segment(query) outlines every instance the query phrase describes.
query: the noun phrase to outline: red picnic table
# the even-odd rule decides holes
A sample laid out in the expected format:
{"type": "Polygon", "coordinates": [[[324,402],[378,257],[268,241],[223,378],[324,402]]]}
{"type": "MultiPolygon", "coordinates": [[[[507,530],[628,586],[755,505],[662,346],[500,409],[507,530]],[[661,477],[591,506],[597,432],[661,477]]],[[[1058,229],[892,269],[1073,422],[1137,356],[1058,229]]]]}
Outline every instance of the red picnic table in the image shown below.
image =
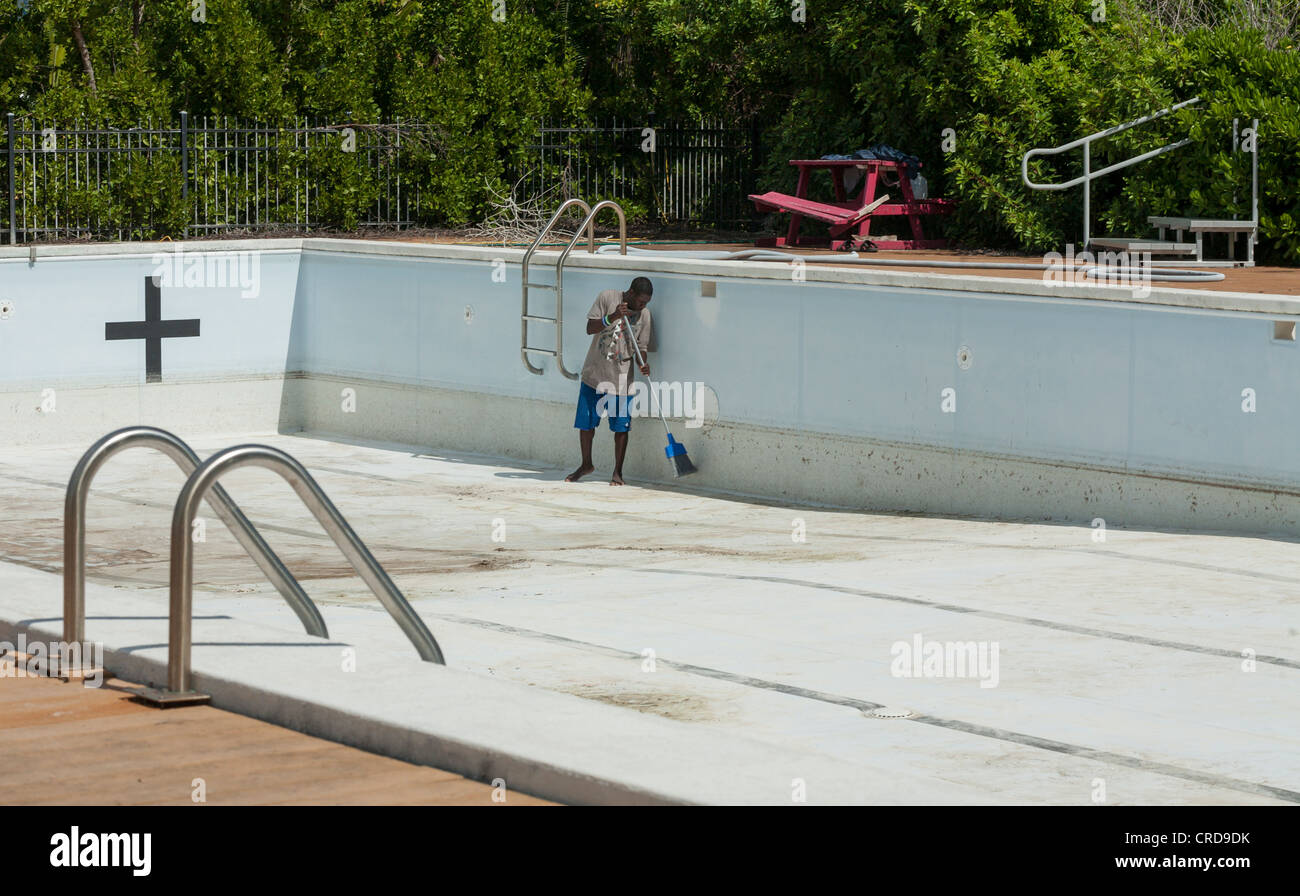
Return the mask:
{"type": "Polygon", "coordinates": [[[908,218],[913,239],[870,240],[879,249],[913,249],[946,248],[947,239],[925,239],[921,221],[921,216],[950,213],[956,203],[943,199],[916,199],[901,162],[889,160],[817,160],[791,160],[789,164],[798,167],[799,173],[795,196],[774,192],[749,195],[757,209],[791,213],[787,236],[756,240],[757,246],[826,246],[827,238],[808,238],[799,236],[802,220],[807,217],[826,222],[830,228],[829,243],[832,249],[853,249],[868,241],[873,218],[899,216],[908,218]],[[817,170],[830,171],[836,201],[828,203],[809,200],[807,194],[811,173],[817,170]],[[861,192],[851,199],[847,194],[844,175],[849,168],[863,171],[861,192]],[[890,202],[887,195],[876,196],[878,186],[901,193],[902,202],[890,202]],[[897,184],[885,183],[885,172],[896,172],[897,184]]]}

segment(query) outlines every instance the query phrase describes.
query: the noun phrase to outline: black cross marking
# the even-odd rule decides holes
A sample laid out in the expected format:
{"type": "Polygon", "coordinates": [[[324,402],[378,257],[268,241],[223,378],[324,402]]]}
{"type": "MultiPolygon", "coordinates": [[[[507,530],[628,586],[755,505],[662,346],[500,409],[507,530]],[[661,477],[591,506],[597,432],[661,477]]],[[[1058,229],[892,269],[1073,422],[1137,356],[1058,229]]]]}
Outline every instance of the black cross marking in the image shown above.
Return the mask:
{"type": "Polygon", "coordinates": [[[146,350],[146,383],[162,382],[162,338],[198,337],[200,333],[200,319],[192,319],[163,321],[161,311],[161,287],[153,276],[145,279],[145,321],[106,322],[106,340],[144,339],[146,350]]]}

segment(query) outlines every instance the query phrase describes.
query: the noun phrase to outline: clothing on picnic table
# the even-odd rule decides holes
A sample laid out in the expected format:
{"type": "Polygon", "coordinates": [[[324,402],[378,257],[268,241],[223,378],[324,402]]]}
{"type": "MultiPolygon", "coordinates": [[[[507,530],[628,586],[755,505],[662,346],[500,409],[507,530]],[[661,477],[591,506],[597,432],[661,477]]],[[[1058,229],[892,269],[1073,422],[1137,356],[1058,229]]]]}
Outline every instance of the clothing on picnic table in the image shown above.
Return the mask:
{"type": "Polygon", "coordinates": [[[822,156],[822,160],[886,160],[902,163],[904,174],[910,180],[914,180],[919,172],[921,161],[918,157],[903,152],[886,144],[878,143],[864,149],[860,149],[849,155],[831,154],[822,156]]]}

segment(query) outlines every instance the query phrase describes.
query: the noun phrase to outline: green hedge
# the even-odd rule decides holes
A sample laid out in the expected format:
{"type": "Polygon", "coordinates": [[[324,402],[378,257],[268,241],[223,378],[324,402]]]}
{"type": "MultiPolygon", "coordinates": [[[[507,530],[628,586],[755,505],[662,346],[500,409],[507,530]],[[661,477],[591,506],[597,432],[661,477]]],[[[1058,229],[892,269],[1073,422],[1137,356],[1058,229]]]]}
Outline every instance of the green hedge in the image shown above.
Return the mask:
{"type": "MultiPolygon", "coordinates": [[[[1231,153],[1232,119],[1260,118],[1261,261],[1300,263],[1300,157],[1300,68],[1293,48],[1267,49],[1263,35],[1222,29],[1175,35],[1133,13],[1096,22],[1090,0],[885,0],[879,5],[830,8],[811,37],[825,45],[824,60],[769,128],[765,183],[779,189],[793,186],[787,159],[886,142],[922,157],[933,194],[957,199],[961,203],[948,228],[949,234],[970,245],[1046,251],[1081,238],[1082,187],[1061,192],[1031,191],[1021,180],[1021,157],[1030,148],[1056,146],[1199,95],[1200,105],[1093,145],[1093,170],[1190,134],[1194,144],[1092,183],[1093,233],[1151,234],[1148,214],[1250,217],[1249,156],[1231,153]],[[955,151],[944,152],[940,137],[946,127],[955,131],[955,151]]],[[[1082,149],[1031,163],[1031,177],[1038,182],[1066,181],[1081,173],[1082,149]]]]}
{"type": "MultiPolygon", "coordinates": [[[[1041,252],[1079,241],[1082,191],[1032,192],[1021,181],[1020,158],[1030,147],[1051,147],[1199,94],[1203,105],[1096,145],[1095,168],[1191,133],[1194,145],[1094,183],[1092,232],[1147,233],[1151,214],[1249,215],[1248,159],[1229,145],[1232,119],[1260,118],[1261,261],[1300,263],[1300,74],[1294,41],[1275,20],[1259,32],[1233,30],[1246,0],[1226,0],[1198,7],[1207,27],[1171,29],[1152,18],[1161,7],[1139,0],[875,0],[870,4],[809,0],[801,22],[787,0],[604,0],[598,3],[512,1],[500,23],[489,0],[323,0],[311,3],[209,0],[207,25],[191,23],[187,0],[150,1],[139,37],[129,29],[128,4],[75,0],[0,0],[0,107],[44,120],[175,121],[180,111],[266,121],[312,118],[340,123],[402,119],[430,122],[428,140],[402,149],[417,221],[454,226],[483,219],[491,194],[506,192],[510,172],[527,169],[525,149],[542,119],[582,122],[611,115],[630,120],[713,118],[762,122],[761,187],[791,189],[789,160],[885,142],[921,156],[933,193],[960,200],[946,233],[968,244],[1041,252]],[[98,89],[91,92],[71,36],[79,20],[96,65],[98,89]],[[941,134],[950,127],[957,138],[952,153],[941,148],[941,134]]],[[[354,227],[382,186],[355,159],[320,156],[318,207],[331,226],[354,227]]],[[[144,172],[139,186],[113,186],[111,199],[79,196],[143,230],[171,227],[169,187],[144,172]]],[[[1079,153],[1033,163],[1036,180],[1058,180],[1079,173],[1079,153]]]]}

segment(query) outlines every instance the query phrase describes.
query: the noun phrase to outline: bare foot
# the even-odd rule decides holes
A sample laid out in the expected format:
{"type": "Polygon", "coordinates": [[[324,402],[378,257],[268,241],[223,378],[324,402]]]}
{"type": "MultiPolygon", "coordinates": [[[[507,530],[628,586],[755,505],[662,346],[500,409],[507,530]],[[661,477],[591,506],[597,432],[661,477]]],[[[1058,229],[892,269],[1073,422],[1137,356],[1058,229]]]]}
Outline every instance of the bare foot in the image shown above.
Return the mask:
{"type": "Polygon", "coordinates": [[[625,484],[623,479],[620,473],[615,472],[612,477],[610,483],[611,486],[621,486],[625,484]]]}
{"type": "Polygon", "coordinates": [[[594,471],[594,466],[590,465],[583,465],[565,478],[565,482],[578,482],[582,477],[591,473],[594,471]]]}

